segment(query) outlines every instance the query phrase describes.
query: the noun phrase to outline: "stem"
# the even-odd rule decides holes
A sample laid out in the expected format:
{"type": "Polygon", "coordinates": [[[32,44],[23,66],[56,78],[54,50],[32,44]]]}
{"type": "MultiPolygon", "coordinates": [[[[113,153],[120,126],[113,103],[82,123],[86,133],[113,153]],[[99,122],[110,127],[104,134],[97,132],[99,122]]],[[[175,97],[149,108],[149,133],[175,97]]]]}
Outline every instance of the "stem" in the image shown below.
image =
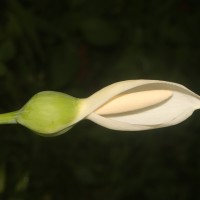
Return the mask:
{"type": "Polygon", "coordinates": [[[12,124],[17,123],[16,120],[16,116],[18,115],[18,111],[13,111],[15,112],[3,113],[5,114],[0,114],[0,124],[12,124]]]}

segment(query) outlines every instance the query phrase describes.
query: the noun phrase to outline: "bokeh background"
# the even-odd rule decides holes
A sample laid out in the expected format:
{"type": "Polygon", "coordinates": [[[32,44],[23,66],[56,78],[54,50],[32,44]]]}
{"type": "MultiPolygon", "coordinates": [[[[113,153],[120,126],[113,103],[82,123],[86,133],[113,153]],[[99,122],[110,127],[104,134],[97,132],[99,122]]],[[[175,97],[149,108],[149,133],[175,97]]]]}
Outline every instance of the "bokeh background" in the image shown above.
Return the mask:
{"type": "MultiPolygon", "coordinates": [[[[32,0],[0,0],[0,113],[20,109],[31,96],[40,91],[47,90],[54,90],[64,92],[77,97],[86,97],[103,87],[117,81],[132,79],[158,79],[177,82],[183,84],[200,95],[200,0],[169,0],[165,1],[151,0],[61,0],[54,1],[46,0],[37,1],[32,0]]],[[[200,113],[195,112],[193,116],[182,124],[173,127],[157,130],[138,132],[119,132],[106,129],[88,121],[84,121],[78,124],[66,134],[51,138],[44,138],[19,125],[0,125],[0,200],[64,200],[68,199],[77,200],[124,200],[128,199],[153,200],[195,200],[200,199],[199,187],[200,183],[200,113]]]]}

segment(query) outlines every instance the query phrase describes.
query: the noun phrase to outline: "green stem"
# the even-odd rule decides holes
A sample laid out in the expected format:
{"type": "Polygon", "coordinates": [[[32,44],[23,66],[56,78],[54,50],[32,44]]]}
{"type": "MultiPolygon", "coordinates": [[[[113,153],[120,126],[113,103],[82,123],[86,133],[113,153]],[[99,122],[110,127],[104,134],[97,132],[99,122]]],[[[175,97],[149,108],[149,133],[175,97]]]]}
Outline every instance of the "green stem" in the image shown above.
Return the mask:
{"type": "Polygon", "coordinates": [[[15,112],[3,113],[5,114],[0,114],[0,124],[12,124],[17,123],[16,120],[16,116],[18,115],[18,111],[13,111],[15,112]]]}

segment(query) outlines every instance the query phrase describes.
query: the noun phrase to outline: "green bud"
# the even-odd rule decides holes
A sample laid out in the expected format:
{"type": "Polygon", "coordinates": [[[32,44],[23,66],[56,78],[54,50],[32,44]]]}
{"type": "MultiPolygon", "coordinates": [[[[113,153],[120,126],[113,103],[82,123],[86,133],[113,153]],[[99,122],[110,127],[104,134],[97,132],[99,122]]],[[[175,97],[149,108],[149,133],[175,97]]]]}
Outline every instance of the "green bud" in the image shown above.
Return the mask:
{"type": "Polygon", "coordinates": [[[52,136],[60,134],[65,132],[70,129],[73,125],[73,123],[78,115],[79,107],[79,99],[73,97],[63,93],[50,91],[44,91],[46,92],[41,92],[33,96],[18,113],[16,120],[18,123],[40,134],[48,136],[52,136]]]}

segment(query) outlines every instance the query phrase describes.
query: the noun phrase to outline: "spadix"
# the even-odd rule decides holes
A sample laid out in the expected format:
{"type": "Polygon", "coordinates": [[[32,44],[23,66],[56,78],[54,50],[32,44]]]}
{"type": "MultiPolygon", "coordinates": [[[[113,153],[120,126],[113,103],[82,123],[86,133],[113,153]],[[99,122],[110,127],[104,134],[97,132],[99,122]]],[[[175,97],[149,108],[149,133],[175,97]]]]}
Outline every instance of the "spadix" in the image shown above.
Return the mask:
{"type": "Polygon", "coordinates": [[[146,91],[138,92],[127,94],[122,94],[112,99],[104,105],[95,111],[96,114],[101,115],[119,114],[120,113],[135,111],[137,110],[146,108],[163,102],[170,98],[172,95],[172,91],[166,90],[149,90],[151,91],[146,91]]]}

